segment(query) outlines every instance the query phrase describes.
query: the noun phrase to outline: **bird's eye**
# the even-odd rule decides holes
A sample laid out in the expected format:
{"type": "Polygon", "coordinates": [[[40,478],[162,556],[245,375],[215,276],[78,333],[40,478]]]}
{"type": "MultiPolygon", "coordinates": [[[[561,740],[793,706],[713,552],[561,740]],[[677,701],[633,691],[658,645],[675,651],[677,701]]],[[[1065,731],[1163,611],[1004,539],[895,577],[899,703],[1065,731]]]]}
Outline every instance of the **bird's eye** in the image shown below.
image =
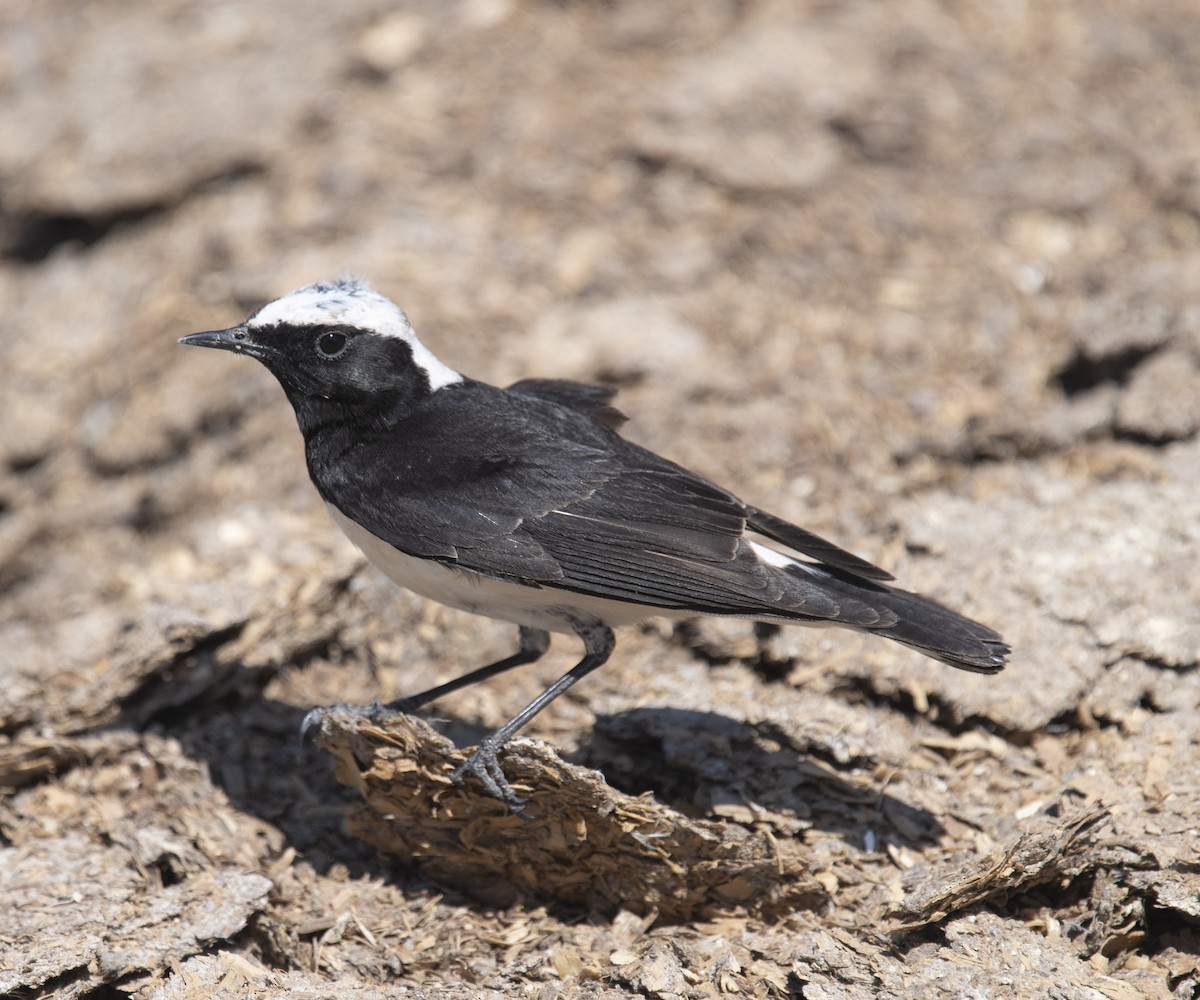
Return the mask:
{"type": "Polygon", "coordinates": [[[338,331],[327,331],[319,336],[316,341],[316,348],[319,355],[326,360],[338,359],[345,351],[348,345],[348,338],[345,333],[338,331]]]}

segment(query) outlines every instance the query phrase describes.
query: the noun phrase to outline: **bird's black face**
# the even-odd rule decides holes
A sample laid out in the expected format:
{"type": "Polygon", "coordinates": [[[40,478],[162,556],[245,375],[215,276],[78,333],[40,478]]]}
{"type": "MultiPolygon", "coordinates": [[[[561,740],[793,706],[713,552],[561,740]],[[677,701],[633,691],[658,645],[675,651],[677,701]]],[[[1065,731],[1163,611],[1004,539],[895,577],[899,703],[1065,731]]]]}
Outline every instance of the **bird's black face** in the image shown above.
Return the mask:
{"type": "Polygon", "coordinates": [[[310,410],[328,411],[330,404],[363,411],[364,417],[376,412],[389,413],[430,393],[429,375],[414,359],[412,347],[403,339],[341,324],[296,325],[280,323],[267,326],[242,325],[225,330],[197,333],[180,339],[182,344],[216,348],[255,357],[277,377],[293,405],[303,428],[310,410]]]}

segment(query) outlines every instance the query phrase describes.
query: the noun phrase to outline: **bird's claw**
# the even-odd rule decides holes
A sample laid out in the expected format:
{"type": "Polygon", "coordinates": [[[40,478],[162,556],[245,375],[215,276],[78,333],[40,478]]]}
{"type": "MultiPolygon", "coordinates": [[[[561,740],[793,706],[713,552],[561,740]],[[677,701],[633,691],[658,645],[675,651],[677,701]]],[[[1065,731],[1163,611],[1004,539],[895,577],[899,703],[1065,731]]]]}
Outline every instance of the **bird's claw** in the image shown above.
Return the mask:
{"type": "Polygon", "coordinates": [[[451,774],[451,780],[460,786],[468,774],[472,775],[480,781],[488,793],[506,804],[512,812],[530,818],[524,811],[527,800],[518,795],[510,785],[499,763],[496,749],[484,742],[451,774]]]}
{"type": "Polygon", "coordinates": [[[377,700],[371,703],[362,705],[341,703],[328,706],[322,706],[311,709],[304,717],[300,726],[300,736],[302,741],[312,738],[326,716],[336,712],[341,712],[356,716],[377,724],[389,721],[404,713],[403,709],[399,707],[401,703],[384,704],[377,700]]]}

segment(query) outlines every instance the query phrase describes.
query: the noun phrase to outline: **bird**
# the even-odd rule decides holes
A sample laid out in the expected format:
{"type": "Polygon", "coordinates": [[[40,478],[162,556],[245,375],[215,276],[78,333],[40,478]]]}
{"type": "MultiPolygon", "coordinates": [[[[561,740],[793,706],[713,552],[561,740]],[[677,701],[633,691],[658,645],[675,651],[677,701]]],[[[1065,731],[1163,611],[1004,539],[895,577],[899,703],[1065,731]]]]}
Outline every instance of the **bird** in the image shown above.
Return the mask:
{"type": "MultiPolygon", "coordinates": [[[[625,416],[613,405],[615,389],[552,378],[528,378],[503,388],[463,375],[439,360],[417,337],[403,310],[359,278],[312,283],[269,303],[237,326],[185,335],[179,343],[240,353],[259,361],[281,384],[303,436],[308,473],[334,522],[376,567],[398,585],[445,605],[518,625],[517,652],[415,695],[359,708],[376,719],[412,712],[442,696],[539,659],[550,647],[550,633],[574,634],[583,643],[583,658],[506,723],[485,737],[452,776],[457,784],[474,775],[488,793],[519,813],[526,802],[506,780],[498,752],[551,701],[608,661],[615,648],[615,628],[658,617],[676,621],[703,616],[722,616],[774,624],[842,627],[886,637],[956,668],[990,675],[1002,669],[1011,650],[997,632],[932,600],[894,586],[892,574],[801,527],[740,499],[733,492],[621,436],[625,416]]],[[[307,729],[329,709],[315,709],[304,722],[307,729]]]]}

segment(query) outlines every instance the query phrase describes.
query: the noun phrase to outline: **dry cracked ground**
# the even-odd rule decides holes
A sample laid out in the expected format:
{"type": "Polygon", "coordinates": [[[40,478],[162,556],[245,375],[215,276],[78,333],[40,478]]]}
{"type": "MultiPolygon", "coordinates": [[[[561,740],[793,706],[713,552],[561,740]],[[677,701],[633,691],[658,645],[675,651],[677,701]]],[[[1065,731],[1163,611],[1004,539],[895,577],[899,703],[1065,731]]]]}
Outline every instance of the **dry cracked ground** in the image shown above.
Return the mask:
{"type": "Polygon", "coordinates": [[[1192,2],[510,0],[392,3],[11,0],[0,8],[0,988],[2,997],[420,997],[1187,998],[1200,992],[1200,578],[1200,9],[1192,2]],[[439,701],[432,711],[384,729],[334,714],[310,744],[297,731],[307,707],[407,694],[511,651],[513,628],[441,608],[393,588],[336,535],[307,479],[291,412],[269,374],[243,359],[178,348],[179,334],[226,325],[295,286],[349,270],[403,303],[426,342],[454,367],[493,382],[550,375],[619,386],[629,435],[882,564],[904,581],[1003,629],[1016,653],[995,678],[956,673],[897,646],[853,634],[716,622],[626,630],[613,661],[542,715],[505,758],[534,818],[521,820],[447,775],[466,748],[574,662],[575,644],[560,639],[547,661],[439,701]]]}

